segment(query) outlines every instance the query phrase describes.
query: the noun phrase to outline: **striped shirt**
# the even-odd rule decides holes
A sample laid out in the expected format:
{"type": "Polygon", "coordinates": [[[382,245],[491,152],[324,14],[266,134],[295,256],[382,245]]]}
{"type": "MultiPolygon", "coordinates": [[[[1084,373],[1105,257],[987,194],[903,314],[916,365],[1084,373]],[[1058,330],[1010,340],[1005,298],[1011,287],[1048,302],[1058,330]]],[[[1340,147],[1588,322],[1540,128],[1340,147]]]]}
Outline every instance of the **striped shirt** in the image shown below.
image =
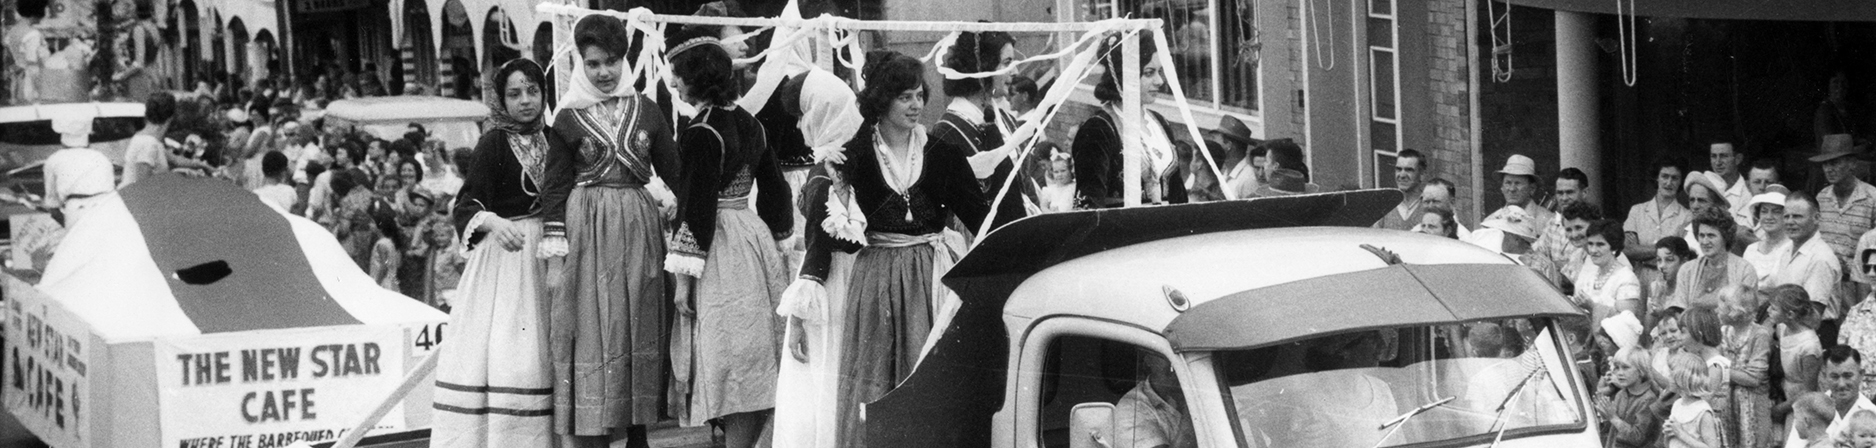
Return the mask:
{"type": "Polygon", "coordinates": [[[1859,238],[1876,226],[1876,187],[1858,179],[1849,200],[1841,200],[1829,186],[1816,197],[1820,211],[1819,233],[1844,266],[1853,267],[1849,271],[1852,279],[1860,283],[1870,283],[1851,260],[1859,238]]]}

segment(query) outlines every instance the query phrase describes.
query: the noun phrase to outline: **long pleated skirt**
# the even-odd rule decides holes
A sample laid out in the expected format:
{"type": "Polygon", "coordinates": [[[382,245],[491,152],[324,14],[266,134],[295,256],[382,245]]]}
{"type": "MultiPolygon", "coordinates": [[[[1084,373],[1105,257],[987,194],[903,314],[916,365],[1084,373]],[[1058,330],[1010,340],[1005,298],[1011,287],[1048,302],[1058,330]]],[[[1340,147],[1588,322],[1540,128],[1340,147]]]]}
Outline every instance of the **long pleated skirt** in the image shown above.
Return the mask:
{"type": "Polygon", "coordinates": [[[555,430],[562,434],[585,436],[609,435],[628,426],[654,423],[659,419],[665,376],[666,300],[661,269],[666,247],[662,235],[662,218],[654,199],[641,187],[584,186],[573,189],[567,203],[567,226],[569,246],[562,285],[554,295],[550,326],[553,347],[555,430]]]}
{"type": "Polygon", "coordinates": [[[934,246],[921,244],[902,247],[869,246],[857,253],[846,296],[850,298],[840,364],[841,372],[838,387],[839,447],[865,447],[864,426],[861,421],[860,405],[879,399],[912,372],[934,323],[932,308],[933,292],[934,246]]]}
{"type": "Polygon", "coordinates": [[[696,425],[731,414],[766,410],[775,407],[777,372],[785,321],[774,312],[787,285],[785,263],[767,227],[757,214],[745,207],[718,208],[716,233],[696,288],[693,357],[696,366],[693,371],[690,416],[684,423],[696,425]]]}
{"type": "Polygon", "coordinates": [[[435,412],[431,447],[479,447],[552,446],[554,376],[550,367],[547,296],[543,284],[547,265],[534,255],[542,227],[539,219],[522,219],[514,222],[524,231],[525,248],[512,252],[487,239],[470,252],[464,276],[457,286],[460,295],[452,310],[447,342],[440,347],[433,402],[435,412]]]}

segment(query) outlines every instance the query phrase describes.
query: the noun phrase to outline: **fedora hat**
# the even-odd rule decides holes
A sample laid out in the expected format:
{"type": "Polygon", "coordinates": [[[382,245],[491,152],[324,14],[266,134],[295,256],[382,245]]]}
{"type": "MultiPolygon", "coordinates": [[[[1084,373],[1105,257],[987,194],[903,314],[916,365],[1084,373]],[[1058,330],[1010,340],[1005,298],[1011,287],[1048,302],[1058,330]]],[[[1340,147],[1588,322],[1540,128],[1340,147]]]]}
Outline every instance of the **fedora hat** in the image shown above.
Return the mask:
{"type": "Polygon", "coordinates": [[[1534,178],[1537,177],[1534,160],[1526,156],[1513,154],[1508,159],[1504,167],[1496,172],[1501,174],[1529,176],[1534,178]]]}
{"type": "Polygon", "coordinates": [[[1848,134],[1832,134],[1823,136],[1819,153],[1809,158],[1813,162],[1826,162],[1840,157],[1860,155],[1862,148],[1855,145],[1853,137],[1848,134]]]}
{"type": "Polygon", "coordinates": [[[1230,115],[1222,115],[1216,132],[1223,137],[1233,142],[1248,145],[1253,145],[1261,143],[1253,137],[1253,133],[1248,126],[1238,119],[1230,115]]]}

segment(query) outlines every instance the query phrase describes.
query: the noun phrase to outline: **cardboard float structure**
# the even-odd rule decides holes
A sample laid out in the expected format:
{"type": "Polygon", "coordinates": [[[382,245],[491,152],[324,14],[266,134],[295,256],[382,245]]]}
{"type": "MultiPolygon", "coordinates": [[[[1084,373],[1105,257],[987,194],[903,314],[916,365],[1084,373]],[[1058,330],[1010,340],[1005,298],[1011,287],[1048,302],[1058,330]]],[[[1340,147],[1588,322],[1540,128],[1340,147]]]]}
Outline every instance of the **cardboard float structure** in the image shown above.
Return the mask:
{"type": "MultiPolygon", "coordinates": [[[[5,277],[4,405],[22,424],[51,447],[282,447],[296,440],[332,440],[369,414],[442,339],[447,315],[373,283],[323,226],[264,204],[253,194],[224,181],[159,175],[104,198],[68,228],[36,284],[11,274],[5,277]]],[[[375,427],[389,430],[428,427],[430,402],[427,387],[408,395],[375,427]]]]}

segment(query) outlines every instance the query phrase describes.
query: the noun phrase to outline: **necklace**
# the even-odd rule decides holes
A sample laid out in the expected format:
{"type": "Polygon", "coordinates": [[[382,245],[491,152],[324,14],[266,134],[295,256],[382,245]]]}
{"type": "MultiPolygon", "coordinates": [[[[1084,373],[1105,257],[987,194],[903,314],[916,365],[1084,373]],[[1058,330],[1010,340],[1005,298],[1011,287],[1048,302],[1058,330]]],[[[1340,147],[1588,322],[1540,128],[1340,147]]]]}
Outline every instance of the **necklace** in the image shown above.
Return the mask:
{"type": "Polygon", "coordinates": [[[908,138],[906,149],[902,151],[894,148],[889,144],[884,132],[878,132],[877,136],[876,151],[879,155],[878,159],[889,188],[901,198],[905,204],[906,211],[904,218],[907,223],[913,221],[910,189],[915,181],[915,177],[922,168],[922,156],[913,153],[913,138],[908,138]]]}

